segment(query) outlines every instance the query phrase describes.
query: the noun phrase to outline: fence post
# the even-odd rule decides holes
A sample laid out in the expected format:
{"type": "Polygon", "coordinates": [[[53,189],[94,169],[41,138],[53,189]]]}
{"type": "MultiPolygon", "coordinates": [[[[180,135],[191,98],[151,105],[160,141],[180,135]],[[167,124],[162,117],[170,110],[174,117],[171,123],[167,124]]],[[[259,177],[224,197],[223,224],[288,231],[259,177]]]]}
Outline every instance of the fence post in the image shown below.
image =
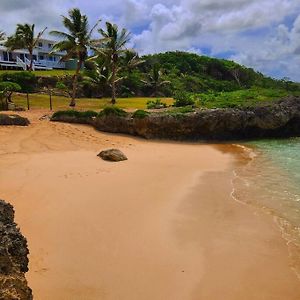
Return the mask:
{"type": "Polygon", "coordinates": [[[50,104],[50,109],[52,112],[52,91],[50,88],[49,93],[50,99],[49,99],[50,101],[49,106],[50,104]]]}
{"type": "Polygon", "coordinates": [[[30,110],[30,106],[29,97],[28,91],[26,94],[27,102],[27,109],[30,110]]]}

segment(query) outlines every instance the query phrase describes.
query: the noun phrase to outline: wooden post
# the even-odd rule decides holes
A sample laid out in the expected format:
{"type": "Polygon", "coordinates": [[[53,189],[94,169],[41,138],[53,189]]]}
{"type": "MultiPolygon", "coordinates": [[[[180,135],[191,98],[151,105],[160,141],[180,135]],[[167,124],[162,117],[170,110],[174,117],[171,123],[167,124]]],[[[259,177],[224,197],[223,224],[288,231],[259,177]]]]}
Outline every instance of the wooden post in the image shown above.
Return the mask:
{"type": "Polygon", "coordinates": [[[50,107],[50,111],[52,111],[52,91],[53,90],[49,89],[49,93],[50,99],[49,98],[50,104],[49,102],[50,107]]]}
{"type": "Polygon", "coordinates": [[[27,102],[27,109],[30,110],[30,106],[29,97],[28,91],[26,94],[27,102]]]}

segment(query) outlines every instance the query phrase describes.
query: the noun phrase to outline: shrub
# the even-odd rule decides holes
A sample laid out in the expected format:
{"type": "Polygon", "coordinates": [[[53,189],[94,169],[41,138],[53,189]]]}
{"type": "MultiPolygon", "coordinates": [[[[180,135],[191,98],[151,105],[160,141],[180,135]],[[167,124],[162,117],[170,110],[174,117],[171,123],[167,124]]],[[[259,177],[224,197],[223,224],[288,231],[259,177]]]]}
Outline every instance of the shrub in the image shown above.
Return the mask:
{"type": "Polygon", "coordinates": [[[67,87],[62,81],[58,81],[55,86],[56,89],[63,90],[63,91],[67,89],[67,87]]]}
{"type": "Polygon", "coordinates": [[[21,90],[21,86],[20,85],[16,83],[3,81],[4,82],[0,82],[0,91],[3,92],[16,92],[21,90]]]}
{"type": "Polygon", "coordinates": [[[134,118],[138,118],[142,119],[148,116],[150,113],[146,111],[142,110],[138,110],[134,112],[132,116],[134,118]]]}
{"type": "Polygon", "coordinates": [[[161,99],[157,99],[155,100],[151,100],[147,102],[147,108],[150,109],[157,109],[166,108],[167,106],[167,104],[162,102],[161,99]]]}
{"type": "Polygon", "coordinates": [[[120,108],[112,106],[108,106],[110,107],[106,107],[97,115],[100,117],[104,116],[113,115],[121,117],[125,117],[127,114],[127,112],[120,108]]]}
{"type": "Polygon", "coordinates": [[[194,110],[192,106],[184,106],[186,107],[181,107],[175,108],[166,112],[169,116],[170,115],[177,117],[180,117],[184,115],[185,114],[193,112],[194,110]]]}
{"type": "Polygon", "coordinates": [[[175,99],[174,106],[179,107],[194,105],[195,103],[195,102],[191,96],[188,93],[184,92],[177,92],[174,96],[174,101],[175,99]]]}
{"type": "Polygon", "coordinates": [[[90,118],[95,117],[99,114],[97,112],[93,111],[83,111],[83,112],[72,110],[69,110],[65,111],[59,111],[55,112],[52,116],[52,118],[58,118],[64,116],[80,118],[90,118]]]}
{"type": "Polygon", "coordinates": [[[14,91],[15,92],[22,90],[21,89],[20,85],[17,84],[12,82],[0,82],[0,103],[1,101],[0,108],[2,110],[7,110],[9,107],[9,102],[13,102],[11,98],[14,91]],[[4,100],[3,100],[5,97],[5,103],[4,100]]]}
{"type": "Polygon", "coordinates": [[[4,73],[0,75],[0,81],[8,82],[12,82],[18,84],[21,88],[20,92],[29,92],[27,93],[34,91],[34,90],[36,86],[37,80],[36,76],[32,73],[27,71],[21,71],[23,72],[4,73]]]}

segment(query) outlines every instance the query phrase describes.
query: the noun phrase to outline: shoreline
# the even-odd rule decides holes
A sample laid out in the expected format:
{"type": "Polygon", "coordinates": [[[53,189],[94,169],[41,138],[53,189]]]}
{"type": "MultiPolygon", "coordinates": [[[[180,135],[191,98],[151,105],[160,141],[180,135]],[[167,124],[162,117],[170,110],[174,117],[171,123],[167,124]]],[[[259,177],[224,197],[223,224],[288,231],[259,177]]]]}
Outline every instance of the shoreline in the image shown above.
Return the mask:
{"type": "Polygon", "coordinates": [[[262,155],[264,154],[254,146],[247,145],[243,144],[239,145],[237,144],[236,146],[241,148],[244,152],[245,156],[243,155],[246,159],[243,166],[241,168],[241,164],[238,164],[233,172],[232,184],[233,188],[232,195],[233,200],[236,201],[242,205],[245,205],[258,210],[267,216],[271,216],[279,231],[283,240],[285,241],[288,249],[290,259],[291,267],[300,282],[300,234],[299,227],[295,227],[290,220],[283,216],[277,211],[269,207],[264,205],[258,201],[252,201],[248,199],[243,199],[237,195],[241,186],[246,184],[244,176],[238,174],[242,169],[246,168],[262,155]],[[244,181],[244,183],[234,184],[234,180],[239,180],[244,181]]]}
{"type": "Polygon", "coordinates": [[[105,134],[86,126],[54,123],[39,120],[40,112],[26,113],[33,121],[28,128],[0,128],[0,138],[4,141],[0,148],[0,179],[3,184],[1,197],[15,205],[17,221],[28,240],[30,252],[30,271],[27,277],[36,299],[64,299],[74,297],[85,299],[163,299],[229,299],[298,299],[300,294],[300,283],[290,268],[287,248],[272,219],[249,206],[242,206],[230,198],[232,169],[239,151],[234,145],[212,145],[165,142],[151,142],[125,136],[105,134]],[[103,162],[95,156],[102,148],[118,147],[129,156],[128,162],[117,164],[103,162]]]}

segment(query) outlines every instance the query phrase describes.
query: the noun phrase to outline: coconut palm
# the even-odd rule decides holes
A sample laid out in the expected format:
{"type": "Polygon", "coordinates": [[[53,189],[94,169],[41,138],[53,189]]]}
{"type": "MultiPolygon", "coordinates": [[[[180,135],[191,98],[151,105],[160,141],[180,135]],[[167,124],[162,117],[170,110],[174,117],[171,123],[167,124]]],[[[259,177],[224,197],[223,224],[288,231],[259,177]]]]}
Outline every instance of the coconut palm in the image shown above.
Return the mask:
{"type": "Polygon", "coordinates": [[[91,85],[96,90],[101,91],[102,94],[104,94],[106,88],[109,82],[111,77],[111,73],[107,66],[106,62],[104,58],[105,57],[98,57],[97,59],[93,61],[92,67],[84,72],[84,83],[87,83],[91,85]]]}
{"type": "Polygon", "coordinates": [[[29,56],[30,64],[28,67],[29,71],[32,71],[33,67],[33,51],[36,46],[47,28],[45,28],[35,36],[35,24],[29,24],[25,23],[27,24],[17,24],[15,34],[9,37],[8,38],[5,44],[6,47],[11,51],[18,49],[27,49],[29,53],[29,56]]]}
{"type": "Polygon", "coordinates": [[[63,24],[67,31],[68,32],[56,31],[52,31],[49,33],[62,39],[53,46],[53,52],[66,52],[61,61],[67,61],[71,59],[77,59],[77,64],[75,73],[73,77],[72,100],[71,98],[70,106],[73,107],[77,104],[75,100],[77,88],[78,78],[83,65],[88,55],[88,47],[90,46],[92,33],[97,26],[100,21],[99,19],[90,31],[89,27],[87,15],[82,15],[81,11],[77,8],[69,10],[68,17],[62,16],[63,20],[63,24]]]}
{"type": "Polygon", "coordinates": [[[111,103],[114,104],[116,103],[116,84],[124,78],[118,78],[118,72],[122,69],[121,60],[125,56],[128,51],[126,48],[126,44],[130,41],[130,33],[128,33],[126,29],[123,28],[120,32],[118,26],[109,22],[106,22],[106,30],[99,29],[99,33],[101,34],[102,38],[95,43],[93,49],[95,52],[94,58],[104,57],[111,73],[109,80],[111,86],[112,94],[112,98],[111,103]]]}
{"type": "Polygon", "coordinates": [[[139,58],[138,53],[132,50],[127,50],[122,58],[122,62],[121,63],[123,66],[124,70],[125,70],[129,73],[135,68],[140,65],[144,63],[145,61],[139,58]]]}
{"type": "Polygon", "coordinates": [[[165,85],[170,84],[170,81],[163,80],[162,76],[163,74],[159,64],[157,63],[155,63],[152,67],[152,69],[150,73],[149,72],[148,77],[146,81],[141,81],[144,83],[148,86],[153,90],[153,93],[150,95],[153,96],[158,97],[160,93],[160,89],[165,85]]]}
{"type": "Polygon", "coordinates": [[[4,40],[6,35],[5,34],[4,32],[0,30],[0,41],[4,40]]]}

